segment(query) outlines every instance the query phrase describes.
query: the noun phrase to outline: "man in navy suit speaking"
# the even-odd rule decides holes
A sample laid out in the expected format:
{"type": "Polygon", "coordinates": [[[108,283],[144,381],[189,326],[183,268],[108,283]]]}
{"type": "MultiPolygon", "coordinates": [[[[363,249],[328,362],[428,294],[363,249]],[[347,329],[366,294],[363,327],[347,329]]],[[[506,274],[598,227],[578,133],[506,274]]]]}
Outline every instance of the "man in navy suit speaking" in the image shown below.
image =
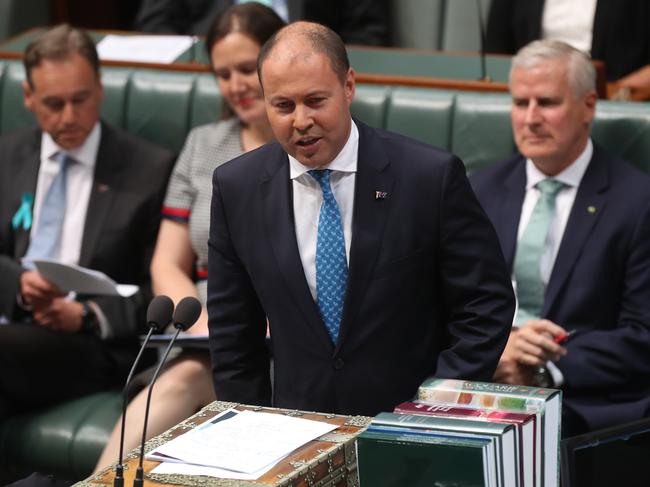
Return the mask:
{"type": "Polygon", "coordinates": [[[214,173],[209,255],[208,303],[210,338],[215,389],[220,400],[349,414],[375,414],[413,396],[419,384],[428,376],[490,380],[508,336],[514,307],[511,285],[495,233],[472,191],[459,158],[402,136],[370,128],[349,115],[356,84],[343,43],[334,32],[318,24],[299,22],[284,28],[263,47],[257,62],[269,119],[277,140],[221,166],[214,173]],[[268,353],[265,344],[268,317],[274,362],[274,385],[271,391],[268,353]]]}

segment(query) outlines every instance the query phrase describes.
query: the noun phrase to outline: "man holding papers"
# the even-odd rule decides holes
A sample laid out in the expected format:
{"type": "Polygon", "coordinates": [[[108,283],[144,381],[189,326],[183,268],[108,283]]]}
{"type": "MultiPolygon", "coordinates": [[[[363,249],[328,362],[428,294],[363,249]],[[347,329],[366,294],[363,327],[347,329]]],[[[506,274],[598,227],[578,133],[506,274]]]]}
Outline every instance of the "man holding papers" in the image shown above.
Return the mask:
{"type": "Polygon", "coordinates": [[[26,107],[35,114],[39,128],[20,130],[0,138],[0,318],[4,326],[0,326],[0,418],[17,410],[24,411],[108,387],[120,380],[134,357],[133,348],[137,325],[143,325],[147,297],[148,266],[158,226],[161,201],[173,158],[169,153],[114,129],[98,119],[103,94],[96,51],[91,39],[81,31],[62,25],[49,31],[27,47],[24,60],[26,75],[24,98],[26,107]],[[76,264],[103,272],[119,283],[140,285],[143,289],[132,298],[68,296],[40,274],[29,262],[40,259],[52,259],[68,264],[76,264]]]}

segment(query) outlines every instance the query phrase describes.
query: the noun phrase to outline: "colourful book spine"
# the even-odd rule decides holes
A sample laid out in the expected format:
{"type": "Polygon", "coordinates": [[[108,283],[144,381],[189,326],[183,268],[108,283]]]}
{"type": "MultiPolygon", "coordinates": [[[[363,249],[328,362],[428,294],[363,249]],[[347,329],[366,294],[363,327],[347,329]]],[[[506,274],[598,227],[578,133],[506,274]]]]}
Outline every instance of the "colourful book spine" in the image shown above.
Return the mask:
{"type": "Polygon", "coordinates": [[[418,392],[418,399],[429,402],[456,404],[480,408],[530,412],[537,412],[543,409],[546,402],[552,397],[561,393],[559,390],[526,386],[492,383],[447,379],[429,378],[420,385],[418,392]]]}
{"type": "Polygon", "coordinates": [[[559,456],[562,394],[560,390],[526,386],[446,379],[432,377],[425,380],[418,389],[418,399],[427,402],[466,407],[519,412],[534,413],[537,417],[536,451],[538,452],[536,466],[536,485],[543,487],[556,487],[559,483],[559,456]]]}

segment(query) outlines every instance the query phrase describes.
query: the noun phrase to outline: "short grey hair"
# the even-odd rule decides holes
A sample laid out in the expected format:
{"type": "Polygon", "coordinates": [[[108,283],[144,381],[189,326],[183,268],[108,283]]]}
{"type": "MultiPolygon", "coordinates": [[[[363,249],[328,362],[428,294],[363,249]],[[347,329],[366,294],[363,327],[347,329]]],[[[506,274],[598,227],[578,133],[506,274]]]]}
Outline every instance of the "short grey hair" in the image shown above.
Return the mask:
{"type": "Polygon", "coordinates": [[[567,65],[568,82],[575,96],[580,97],[596,89],[596,74],[595,69],[588,54],[575,48],[564,42],[556,40],[545,39],[533,41],[520,49],[512,59],[509,80],[510,85],[513,70],[517,68],[524,69],[530,69],[550,60],[566,59],[567,65]]]}

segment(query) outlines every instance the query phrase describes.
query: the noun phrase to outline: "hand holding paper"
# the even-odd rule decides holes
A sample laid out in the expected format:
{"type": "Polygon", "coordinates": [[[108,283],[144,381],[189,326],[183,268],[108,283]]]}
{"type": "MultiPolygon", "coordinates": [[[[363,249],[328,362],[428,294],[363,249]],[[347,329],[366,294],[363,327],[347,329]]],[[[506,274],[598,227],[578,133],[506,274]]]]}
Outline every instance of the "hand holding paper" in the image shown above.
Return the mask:
{"type": "Polygon", "coordinates": [[[65,292],[75,292],[79,294],[116,296],[129,297],[136,293],[139,288],[135,285],[124,285],[118,284],[101,272],[70,264],[65,264],[49,259],[40,259],[32,261],[37,271],[45,278],[57,286],[60,291],[65,292]]]}

